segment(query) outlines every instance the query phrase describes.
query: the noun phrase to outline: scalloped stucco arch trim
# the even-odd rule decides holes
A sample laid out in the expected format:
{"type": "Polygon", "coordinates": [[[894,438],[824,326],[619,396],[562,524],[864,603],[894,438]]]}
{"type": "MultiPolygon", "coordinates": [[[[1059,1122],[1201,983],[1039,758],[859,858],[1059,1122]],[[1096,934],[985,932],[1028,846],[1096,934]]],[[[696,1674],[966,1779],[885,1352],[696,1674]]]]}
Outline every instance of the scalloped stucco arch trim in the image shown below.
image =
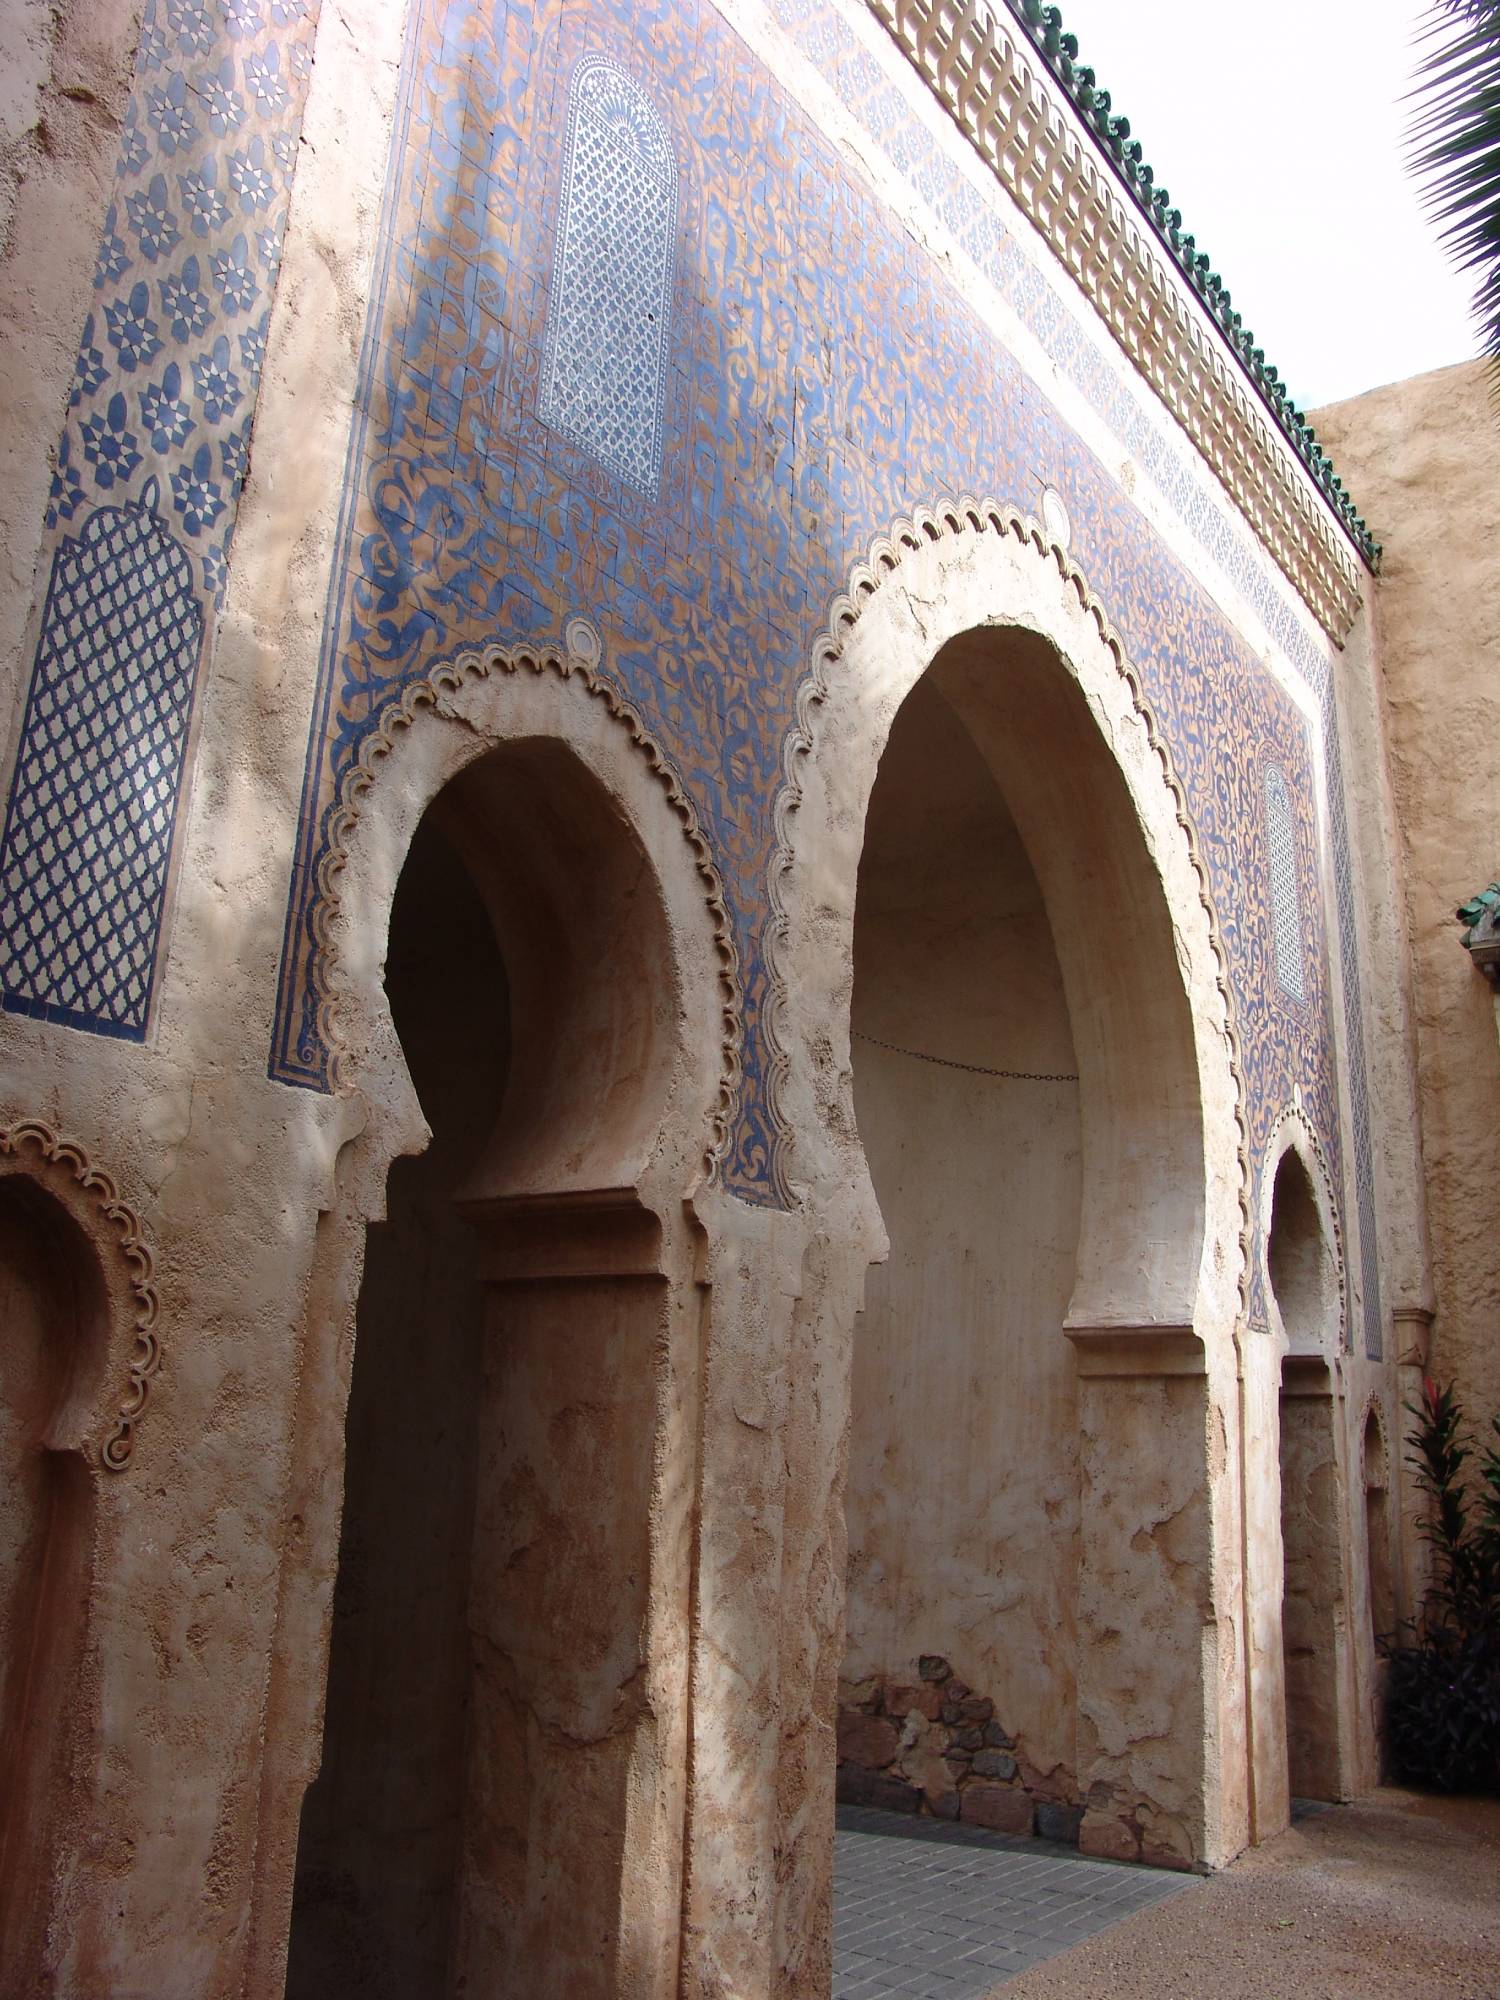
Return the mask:
{"type": "Polygon", "coordinates": [[[1309,1178],[1328,1249],[1336,1293],[1338,1318],[1333,1353],[1343,1354],[1348,1340],[1348,1276],[1341,1219],[1335,1184],[1321,1138],[1298,1100],[1284,1106],[1271,1128],[1263,1157],[1260,1187],[1260,1209],[1256,1248],[1269,1311],[1274,1297],[1269,1268],[1269,1247],[1275,1178],[1281,1162],[1288,1152],[1294,1152],[1309,1178]]]}
{"type": "Polygon", "coordinates": [[[334,948],[331,934],[352,834],[383,761],[420,715],[473,680],[495,676],[552,675],[581,685],[626,733],[658,781],[690,851],[710,917],[719,962],[721,1075],[704,1167],[714,1176],[728,1147],[740,1075],[740,986],[737,949],[719,875],[692,801],[667,754],[649,733],[636,710],[599,668],[598,638],[585,620],[570,623],[568,650],[500,645],[466,649],[433,665],[389,704],[362,743],[330,813],[328,845],[320,865],[309,920],[313,943],[309,972],[317,998],[319,1030],[328,1049],[334,1092],[346,1093],[350,1087],[341,1070],[346,1044],[342,1019],[345,1002],[332,976],[334,948]]]}
{"type": "MultiPolygon", "coordinates": [[[[819,746],[819,712],[827,708],[836,673],[857,635],[896,584],[916,582],[916,571],[965,561],[984,567],[984,552],[1009,548],[1021,586],[1010,600],[999,588],[979,612],[945,619],[940,595],[923,597],[902,637],[919,662],[899,691],[903,696],[948,640],[982,623],[1031,630],[1057,645],[1054,628],[1067,630],[1059,655],[1083,687],[1084,654],[1092,650],[1095,679],[1103,659],[1142,732],[1191,875],[1199,928],[1212,960],[1207,966],[1206,1019],[1195,1013],[1193,1030],[1203,1055],[1216,1043],[1225,1063],[1233,1102],[1238,1315],[1247,1312],[1252,1228],[1248,1113],[1229,965],[1202,847],[1168,743],[1114,622],[1082,569],[1036,520],[1008,504],[966,497],[919,508],[875,541],[831,605],[827,625],[815,644],[783,752],[783,783],[774,808],[775,847],[770,872],[766,952],[770,991],[766,1025],[768,1110],[779,1141],[772,1168],[778,1197],[791,1206],[800,1201],[797,1155],[808,1134],[789,1109],[794,1063],[793,1009],[800,1004],[789,894],[805,861],[798,844],[810,762],[819,746]],[[1047,620],[1033,624],[1029,612],[1045,603],[1047,620]]],[[[881,722],[882,742],[894,715],[894,702],[881,722]]]]}
{"type": "Polygon", "coordinates": [[[162,1360],[157,1328],[160,1302],[154,1281],[154,1259],[136,1212],[121,1197],[112,1177],[94,1165],[81,1145],[63,1138],[40,1120],[22,1120],[0,1130],[0,1156],[16,1161],[16,1171],[32,1178],[71,1211],[93,1241],[122,1266],[133,1305],[132,1327],[133,1349],[127,1364],[127,1388],[116,1406],[111,1427],[99,1446],[99,1459],[108,1471],[122,1471],[131,1462],[136,1428],[162,1360]],[[34,1153],[42,1170],[37,1172],[24,1156],[34,1153]]]}

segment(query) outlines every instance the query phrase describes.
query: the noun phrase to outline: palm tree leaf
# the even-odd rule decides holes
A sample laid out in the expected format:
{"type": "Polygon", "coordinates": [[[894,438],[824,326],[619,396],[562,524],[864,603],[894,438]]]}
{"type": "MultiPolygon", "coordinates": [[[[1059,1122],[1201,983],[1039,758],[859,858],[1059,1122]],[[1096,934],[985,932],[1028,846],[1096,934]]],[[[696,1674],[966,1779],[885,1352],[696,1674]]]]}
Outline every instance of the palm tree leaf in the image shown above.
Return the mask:
{"type": "Polygon", "coordinates": [[[1412,94],[1419,107],[1407,131],[1411,167],[1423,187],[1425,207],[1440,226],[1440,238],[1460,266],[1479,274],[1473,309],[1483,348],[1500,372],[1500,0],[1436,0],[1418,39],[1423,51],[1412,94]]]}

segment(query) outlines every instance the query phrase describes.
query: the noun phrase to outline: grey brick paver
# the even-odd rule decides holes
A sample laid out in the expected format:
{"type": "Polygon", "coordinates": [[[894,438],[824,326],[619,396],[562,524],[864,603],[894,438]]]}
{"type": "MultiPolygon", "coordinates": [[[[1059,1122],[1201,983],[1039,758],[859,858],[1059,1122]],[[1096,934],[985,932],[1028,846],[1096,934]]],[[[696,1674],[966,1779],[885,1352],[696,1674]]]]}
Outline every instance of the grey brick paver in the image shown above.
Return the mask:
{"type": "Polygon", "coordinates": [[[1185,1876],[1086,1858],[1048,1843],[858,1807],[840,1807],[836,1848],[833,2000],[978,2000],[1003,1981],[1188,1885],[1185,1876]]]}

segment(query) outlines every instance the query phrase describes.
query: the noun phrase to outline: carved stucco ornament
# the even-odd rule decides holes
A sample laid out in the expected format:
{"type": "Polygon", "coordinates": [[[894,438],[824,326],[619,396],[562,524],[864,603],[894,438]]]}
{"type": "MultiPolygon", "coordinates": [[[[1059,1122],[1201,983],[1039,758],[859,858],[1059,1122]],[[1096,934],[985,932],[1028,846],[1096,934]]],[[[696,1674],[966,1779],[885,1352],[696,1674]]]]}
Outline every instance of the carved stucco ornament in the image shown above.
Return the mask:
{"type": "Polygon", "coordinates": [[[125,1266],[134,1306],[133,1349],[128,1365],[128,1385],[116,1408],[114,1423],[99,1448],[101,1462],[110,1471],[124,1471],[133,1451],[135,1425],[148,1399],[152,1380],[160,1365],[161,1351],[156,1329],[160,1305],[154,1282],[154,1261],[135,1211],[122,1199],[112,1178],[92,1163],[80,1145],[64,1139],[39,1120],[24,1120],[0,1129],[0,1155],[19,1159],[29,1149],[49,1168],[68,1177],[87,1198],[106,1228],[90,1231],[102,1250],[111,1248],[125,1266]]]}

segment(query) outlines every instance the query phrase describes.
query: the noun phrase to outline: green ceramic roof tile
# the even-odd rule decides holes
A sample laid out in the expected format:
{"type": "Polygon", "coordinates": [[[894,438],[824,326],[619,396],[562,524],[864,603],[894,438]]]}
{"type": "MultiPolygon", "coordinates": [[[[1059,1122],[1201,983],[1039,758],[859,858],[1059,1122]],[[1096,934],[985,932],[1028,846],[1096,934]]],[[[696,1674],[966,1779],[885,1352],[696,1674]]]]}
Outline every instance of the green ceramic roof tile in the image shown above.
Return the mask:
{"type": "Polygon", "coordinates": [[[1078,62],[1078,38],[1063,29],[1061,11],[1038,0],[1006,0],[1006,5],[1053,77],[1061,84],[1101,152],[1173,262],[1208,311],[1270,415],[1328,503],[1357,551],[1372,570],[1378,567],[1380,550],[1308,423],[1232,303],[1229,291],[1184,223],[1165,186],[1160,188],[1126,117],[1114,113],[1109,92],[1098,86],[1093,70],[1078,62]]]}
{"type": "Polygon", "coordinates": [[[1486,913],[1495,910],[1500,904],[1500,882],[1493,882],[1456,911],[1456,920],[1470,930],[1480,923],[1486,913]]]}

